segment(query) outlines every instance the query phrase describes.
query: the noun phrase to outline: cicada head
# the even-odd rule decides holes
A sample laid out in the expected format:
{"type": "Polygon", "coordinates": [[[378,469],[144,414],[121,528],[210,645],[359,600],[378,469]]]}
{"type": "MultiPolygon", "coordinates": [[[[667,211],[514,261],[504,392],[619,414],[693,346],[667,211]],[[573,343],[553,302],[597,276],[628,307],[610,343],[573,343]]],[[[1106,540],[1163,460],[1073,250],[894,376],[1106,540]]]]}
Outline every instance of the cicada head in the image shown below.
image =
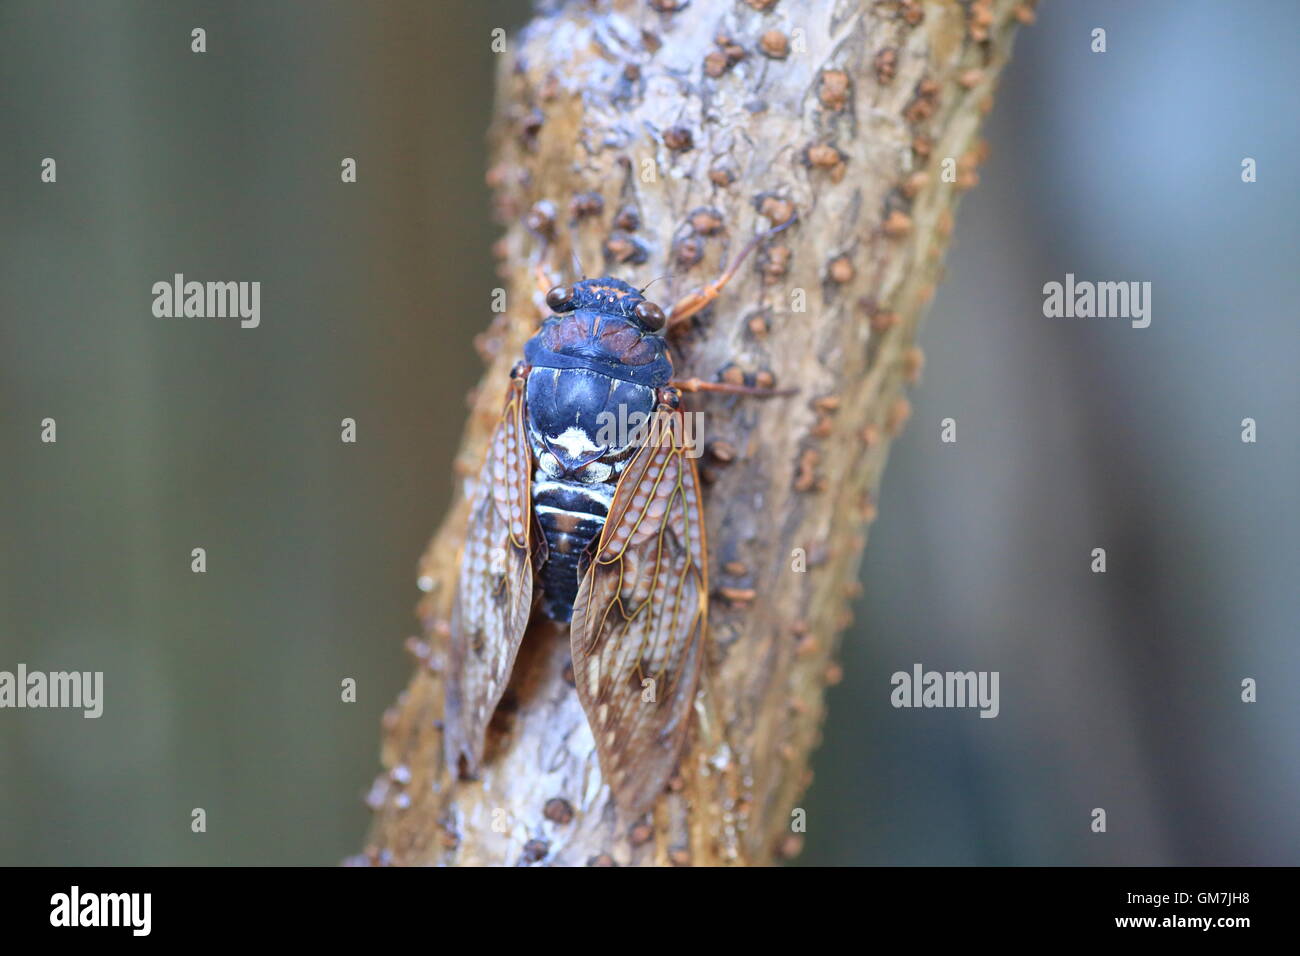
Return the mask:
{"type": "Polygon", "coordinates": [[[545,368],[584,368],[612,378],[656,388],[667,383],[673,371],[665,337],[660,334],[665,324],[664,312],[628,283],[611,276],[553,287],[546,296],[547,303],[556,314],[545,321],[538,334],[525,345],[525,357],[530,366],[545,368]]]}
{"type": "Polygon", "coordinates": [[[557,313],[587,310],[607,316],[625,319],[635,324],[642,333],[656,333],[663,329],[666,319],[662,309],[656,304],[644,298],[641,292],[626,282],[612,277],[604,277],[593,279],[585,279],[571,286],[556,286],[546,296],[547,304],[557,313]]]}

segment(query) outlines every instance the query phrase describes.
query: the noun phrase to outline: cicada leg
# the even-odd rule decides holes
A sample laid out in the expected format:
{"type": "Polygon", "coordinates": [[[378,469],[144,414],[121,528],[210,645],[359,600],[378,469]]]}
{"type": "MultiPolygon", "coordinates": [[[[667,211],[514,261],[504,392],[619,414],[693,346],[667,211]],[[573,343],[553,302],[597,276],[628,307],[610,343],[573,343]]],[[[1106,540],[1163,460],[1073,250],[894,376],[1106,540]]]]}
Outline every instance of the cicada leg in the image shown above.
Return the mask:
{"type": "Polygon", "coordinates": [[[710,382],[696,378],[672,380],[668,386],[682,392],[696,393],[701,392],[724,393],[762,397],[776,397],[796,394],[798,390],[793,388],[781,389],[777,388],[718,382],[710,382]]]}
{"type": "Polygon", "coordinates": [[[725,286],[734,276],[743,262],[758,245],[792,225],[796,220],[792,217],[785,222],[756,236],[747,244],[718,278],[681,298],[669,311],[665,331],[670,336],[681,330],[689,319],[716,300],[725,286]]]}

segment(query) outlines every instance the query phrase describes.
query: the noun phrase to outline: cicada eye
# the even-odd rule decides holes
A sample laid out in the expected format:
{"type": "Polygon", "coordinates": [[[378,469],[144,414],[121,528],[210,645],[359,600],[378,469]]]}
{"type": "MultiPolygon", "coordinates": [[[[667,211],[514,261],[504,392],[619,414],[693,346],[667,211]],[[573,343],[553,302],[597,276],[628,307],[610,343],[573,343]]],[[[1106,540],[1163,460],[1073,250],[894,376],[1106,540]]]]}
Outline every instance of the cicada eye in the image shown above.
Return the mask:
{"type": "Polygon", "coordinates": [[[642,301],[634,308],[634,313],[638,320],[647,328],[652,331],[657,331],[663,328],[666,323],[666,318],[662,310],[657,304],[647,301],[642,301]]]}
{"type": "Polygon", "coordinates": [[[572,295],[571,291],[567,286],[560,285],[550,289],[546,295],[546,303],[554,312],[561,312],[566,310],[572,295]]]}

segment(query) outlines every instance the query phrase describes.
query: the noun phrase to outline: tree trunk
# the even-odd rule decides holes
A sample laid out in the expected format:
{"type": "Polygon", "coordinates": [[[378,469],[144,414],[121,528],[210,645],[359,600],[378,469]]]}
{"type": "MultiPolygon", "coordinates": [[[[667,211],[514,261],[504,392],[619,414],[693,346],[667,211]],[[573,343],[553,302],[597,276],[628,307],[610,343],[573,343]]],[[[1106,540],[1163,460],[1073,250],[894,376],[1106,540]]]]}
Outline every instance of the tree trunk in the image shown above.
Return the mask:
{"type": "Polygon", "coordinates": [[[371,862],[405,864],[766,864],[799,850],[797,800],[809,783],[808,758],[819,737],[825,687],[836,680],[835,645],[845,627],[887,448],[910,414],[904,390],[921,369],[914,331],[938,280],[958,195],[975,183],[985,148],[976,137],[1018,22],[1034,17],[1024,0],[577,0],[551,5],[510,44],[501,66],[491,179],[507,232],[497,248],[508,307],[478,341],[489,368],[476,391],[456,470],[476,474],[513,365],[544,314],[533,273],[539,255],[552,279],[572,279],[573,252],[589,274],[609,273],[639,285],[671,272],[649,297],[665,305],[714,278],[750,238],[795,216],[793,226],[766,240],[674,350],[678,377],[774,382],[799,393],[775,399],[690,394],[687,407],[702,412],[708,451],[701,460],[710,548],[710,622],[694,731],[671,786],[649,814],[629,820],[602,785],[590,730],[572,684],[567,633],[543,620],[530,629],[494,723],[481,780],[456,781],[444,767],[441,728],[447,623],[468,505],[460,493],[421,562],[423,637],[408,642],[420,666],[384,721],[383,766],[369,799],[377,814],[366,855],[371,862]]]}

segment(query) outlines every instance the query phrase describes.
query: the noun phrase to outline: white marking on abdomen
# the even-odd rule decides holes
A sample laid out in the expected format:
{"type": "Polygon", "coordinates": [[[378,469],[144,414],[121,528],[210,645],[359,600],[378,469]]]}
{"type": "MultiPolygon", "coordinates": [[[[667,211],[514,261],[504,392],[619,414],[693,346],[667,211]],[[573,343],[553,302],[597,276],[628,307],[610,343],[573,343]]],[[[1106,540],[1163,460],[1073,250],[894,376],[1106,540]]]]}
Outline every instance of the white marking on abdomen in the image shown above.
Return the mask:
{"type": "MultiPolygon", "coordinates": [[[[558,494],[567,493],[589,499],[602,505],[606,514],[612,501],[614,489],[612,485],[587,485],[570,481],[539,480],[535,480],[533,488],[534,500],[550,493],[558,494]]],[[[534,508],[539,512],[545,509],[554,511],[571,509],[556,509],[544,504],[537,503],[534,508]]],[[[603,513],[593,513],[600,517],[603,513]]]]}

